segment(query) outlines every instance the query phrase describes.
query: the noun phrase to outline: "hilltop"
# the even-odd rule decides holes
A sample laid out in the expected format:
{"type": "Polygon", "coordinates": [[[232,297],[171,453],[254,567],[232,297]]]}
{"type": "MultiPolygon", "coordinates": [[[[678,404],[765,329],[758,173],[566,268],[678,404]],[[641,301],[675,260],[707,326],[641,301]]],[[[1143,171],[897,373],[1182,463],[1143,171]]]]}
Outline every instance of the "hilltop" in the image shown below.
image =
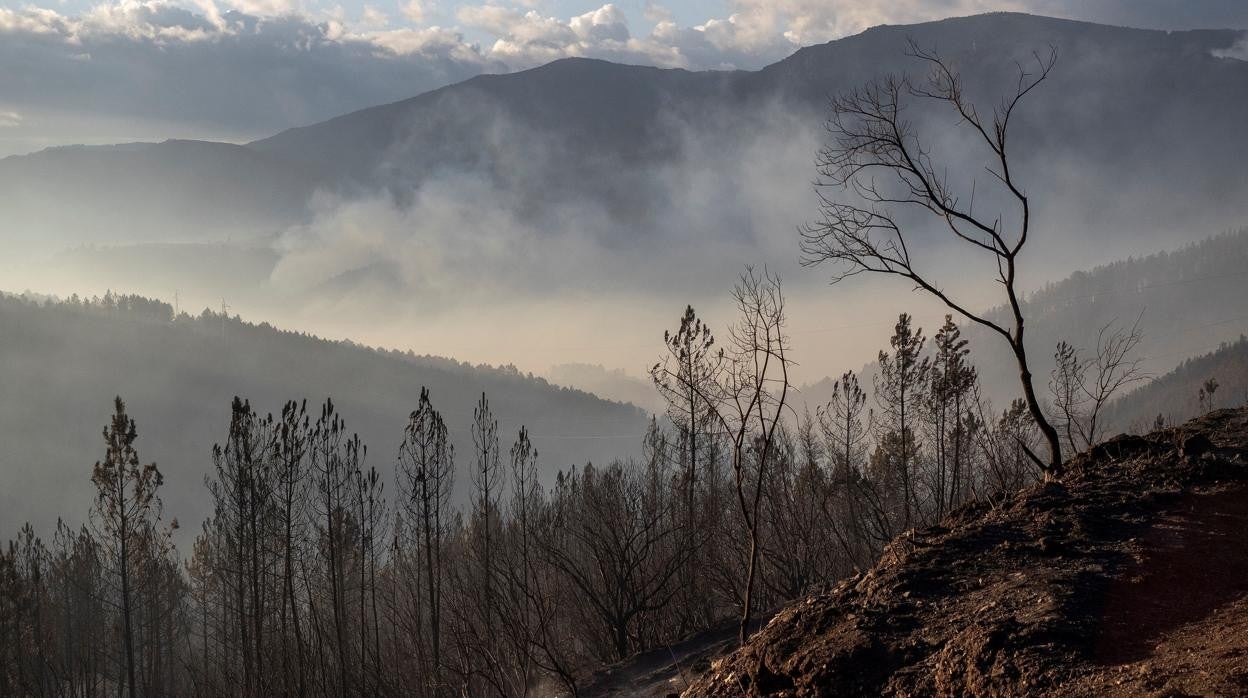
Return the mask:
{"type": "Polygon", "coordinates": [[[1248,636],[1248,548],[1242,533],[1248,523],[1248,409],[1217,411],[1183,425],[1142,436],[1118,436],[1071,460],[1064,479],[961,508],[936,526],[908,533],[892,543],[874,568],[787,606],[744,646],[716,662],[684,695],[694,696],[783,695],[1233,695],[1248,689],[1248,667],[1242,651],[1248,636]]]}

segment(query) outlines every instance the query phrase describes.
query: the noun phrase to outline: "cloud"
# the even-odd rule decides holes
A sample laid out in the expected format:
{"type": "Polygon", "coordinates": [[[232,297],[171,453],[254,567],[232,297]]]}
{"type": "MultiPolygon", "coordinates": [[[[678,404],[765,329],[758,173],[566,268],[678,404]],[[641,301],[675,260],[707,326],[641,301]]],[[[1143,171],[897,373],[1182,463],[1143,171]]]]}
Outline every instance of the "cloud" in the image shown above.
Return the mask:
{"type": "Polygon", "coordinates": [[[384,12],[372,5],[365,5],[361,13],[361,17],[358,26],[363,30],[380,29],[386,27],[389,23],[389,16],[384,12]]]}
{"type": "Polygon", "coordinates": [[[22,117],[17,111],[0,111],[0,128],[15,128],[22,125],[22,117]]]}
{"type": "Polygon", "coordinates": [[[643,16],[646,20],[656,23],[673,21],[673,15],[669,9],[651,0],[647,0],[643,8],[643,16]]]}
{"type": "Polygon", "coordinates": [[[404,17],[409,21],[415,24],[421,24],[424,20],[428,10],[427,3],[422,0],[409,0],[401,6],[401,11],[404,17]]]}
{"type": "Polygon", "coordinates": [[[730,0],[731,15],[726,18],[709,20],[700,28],[713,37],[717,47],[733,47],[743,52],[764,54],[773,49],[776,38],[780,36],[794,46],[820,43],[858,33],[874,26],[916,23],[994,11],[1025,12],[1071,19],[1146,28],[1173,29],[1248,27],[1248,4],[1238,0],[1075,0],[894,0],[870,2],[859,0],[730,0]]]}
{"type": "MultiPolygon", "coordinates": [[[[125,0],[115,4],[102,4],[77,17],[34,7],[0,10],[0,90],[9,106],[31,113],[52,110],[104,118],[131,117],[185,124],[188,138],[199,132],[234,132],[259,137],[287,127],[316,122],[371,105],[398,100],[504,66],[492,62],[456,30],[437,27],[389,27],[387,16],[375,7],[367,7],[355,23],[332,17],[318,19],[302,14],[253,14],[236,10],[219,12],[211,0],[203,0],[195,11],[160,0],[125,0]]],[[[252,8],[281,13],[287,6],[270,3],[252,8]]]]}
{"type": "Polygon", "coordinates": [[[652,29],[637,32],[621,7],[610,2],[571,16],[554,16],[541,9],[549,4],[496,0],[460,5],[450,18],[431,0],[402,0],[394,6],[366,4],[351,18],[339,7],[324,12],[311,0],[107,0],[78,15],[34,6],[0,9],[0,89],[8,106],[28,115],[23,127],[33,143],[78,142],[90,136],[46,132],[45,119],[32,116],[51,112],[176,125],[174,136],[207,137],[227,133],[243,140],[381,103],[396,101],[482,73],[525,69],[566,57],[590,57],[626,63],[690,69],[756,69],[790,55],[798,47],[850,35],[874,25],[916,22],[994,10],[1020,10],[1071,18],[1165,28],[1204,26],[1248,26],[1248,4],[1238,0],[894,0],[727,0],[727,12],[692,25],[679,23],[665,7],[650,0],[641,9],[652,29]],[[464,34],[487,37],[481,45],[464,34]],[[432,15],[450,24],[430,24],[432,15]]]}
{"type": "Polygon", "coordinates": [[[671,20],[671,14],[657,5],[647,5],[646,17],[658,21],[649,35],[633,36],[624,13],[615,4],[607,3],[598,8],[564,20],[532,10],[522,12],[508,6],[493,4],[463,6],[457,11],[456,19],[465,26],[491,35],[496,39],[484,52],[489,58],[499,60],[513,69],[533,67],[564,57],[590,57],[620,62],[691,69],[756,68],[784,57],[798,47],[791,40],[753,28],[748,29],[758,36],[748,38],[736,15],[694,27],[681,27],[671,20]]]}

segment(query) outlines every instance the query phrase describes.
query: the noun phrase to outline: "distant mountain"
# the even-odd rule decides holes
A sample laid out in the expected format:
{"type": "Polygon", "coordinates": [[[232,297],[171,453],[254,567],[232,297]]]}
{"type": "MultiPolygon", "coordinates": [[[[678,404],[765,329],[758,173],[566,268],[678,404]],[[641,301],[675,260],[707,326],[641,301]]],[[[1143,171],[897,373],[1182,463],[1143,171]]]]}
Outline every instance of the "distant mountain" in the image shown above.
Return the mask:
{"type": "MultiPolygon", "coordinates": [[[[1014,142],[1023,177],[1033,192],[1053,192],[1039,203],[1064,225],[1216,229],[1248,215],[1248,175],[1241,163],[1248,141],[1248,62],[1220,57],[1241,35],[1232,31],[1169,32],[1128,29],[1018,14],[995,13],[914,25],[877,27],[855,36],[807,48],[757,72],[687,72],[570,58],[518,73],[481,76],[422,95],[285,132],[244,146],[177,142],[108,149],[62,149],[0,161],[0,211],[5,214],[7,237],[29,229],[54,229],[64,238],[96,239],[96,229],[132,225],[135,235],[220,236],[227,230],[272,231],[305,219],[312,193],[321,189],[346,197],[384,192],[401,203],[430,180],[456,175],[488,179],[519,213],[540,221],[561,203],[598,207],[627,230],[639,233],[680,193],[653,175],[653,167],[691,157],[690,141],[731,154],[776,125],[772,116],[783,112],[816,131],[829,95],[889,72],[923,70],[905,55],[907,39],[944,52],[963,70],[968,93],[993,101],[1019,62],[1052,45],[1061,56],[1054,78],[1020,115],[1014,142]]],[[[808,173],[810,152],[791,165],[808,173]]],[[[755,163],[743,156],[733,167],[747,170],[755,163]]]]}
{"type": "Polygon", "coordinates": [[[545,376],[553,383],[583,390],[603,398],[633,404],[654,414],[661,415],[666,412],[667,405],[651,381],[635,377],[621,369],[610,370],[598,364],[570,363],[552,366],[545,376]]]}
{"type": "Polygon", "coordinates": [[[270,235],[307,216],[309,197],[321,183],[310,173],[276,157],[242,146],[210,142],[173,140],[160,143],[137,143],[115,146],[71,146],[48,149],[32,155],[0,159],[0,208],[4,221],[0,236],[6,243],[21,242],[25,248],[43,251],[85,242],[173,242],[203,239],[240,240],[270,235]]]}
{"type": "MultiPolygon", "coordinates": [[[[963,72],[969,94],[995,102],[996,92],[1013,80],[1016,64],[1051,46],[1059,51],[1059,68],[1050,84],[1021,113],[1014,142],[1033,191],[1058,187],[1063,176],[1083,178],[1079,187],[1069,189],[1059,206],[1095,222],[1217,226],[1204,207],[1248,190],[1248,178],[1237,157],[1248,145],[1248,63],[1214,55],[1236,43],[1240,31],[1161,32],[1121,28],[1018,14],[998,13],[915,25],[878,27],[852,37],[804,49],[761,71],[693,72],[618,65],[590,59],[567,59],[521,73],[481,76],[416,98],[360,111],[252,143],[249,148],[305,164],[344,192],[388,188],[400,194],[448,170],[467,170],[493,178],[534,206],[554,200],[594,200],[626,222],[643,224],[670,196],[644,175],[647,168],[684,157],[690,131],[729,150],[770,127],[768,107],[798,113],[814,128],[822,121],[827,96],[887,73],[924,71],[906,52],[909,39],[950,56],[963,72]],[[1161,200],[1152,195],[1160,186],[1168,193],[1161,200]]],[[[809,169],[809,157],[793,166],[809,169]]]]}
{"type": "Polygon", "coordinates": [[[113,395],[123,396],[139,428],[138,452],[145,461],[156,460],[165,476],[164,498],[167,512],[194,526],[208,512],[201,481],[211,467],[210,448],[226,436],[231,397],[244,396],[261,412],[279,412],[285,400],[305,400],[316,415],[325,397],[331,397],[350,430],[358,432],[369,448],[368,461],[389,477],[409,412],[415,409],[422,385],[430,389],[435,407],[444,413],[457,451],[457,488],[466,492],[471,456],[470,424],[474,406],[484,390],[498,419],[504,454],[522,423],[530,430],[546,477],[559,468],[631,455],[639,448],[647,415],[633,406],[608,401],[506,368],[475,367],[448,359],[377,350],[256,325],[211,313],[173,318],[170,305],[128,297],[113,303],[53,303],[0,295],[0,525],[0,530],[14,531],[27,518],[40,527],[55,523],[52,512],[86,511],[91,496],[90,469],[102,453],[101,430],[109,417],[113,395]]]}

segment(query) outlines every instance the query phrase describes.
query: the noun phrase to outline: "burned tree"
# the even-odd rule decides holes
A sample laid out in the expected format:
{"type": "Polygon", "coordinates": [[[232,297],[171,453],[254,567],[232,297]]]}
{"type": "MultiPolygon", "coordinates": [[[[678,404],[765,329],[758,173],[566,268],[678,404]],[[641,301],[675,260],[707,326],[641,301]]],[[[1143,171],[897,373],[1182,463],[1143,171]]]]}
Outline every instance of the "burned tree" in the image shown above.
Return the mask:
{"type": "Polygon", "coordinates": [[[397,476],[405,519],[411,526],[411,546],[421,559],[424,590],[427,604],[424,627],[431,650],[429,662],[431,693],[443,693],[443,661],[441,652],[443,583],[445,575],[445,540],[448,530],[453,469],[453,449],[443,417],[433,407],[428,389],[422,389],[417,410],[411,412],[398,455],[397,476]]]}
{"type": "Polygon", "coordinates": [[[154,463],[141,466],[134,443],[137,438],[136,422],[127,415],[123,401],[118,397],[115,401],[115,414],[103,433],[106,444],[105,458],[94,465],[92,480],[98,490],[92,517],[96,540],[100,543],[107,567],[117,581],[117,606],[121,616],[122,638],[121,679],[119,683],[131,698],[140,692],[136,670],[136,622],[138,597],[143,590],[135,588],[142,559],[156,532],[161,504],[157,492],[164,479],[154,463]]]}
{"type": "Polygon", "coordinates": [[[918,406],[924,399],[932,362],[922,355],[926,341],[920,329],[912,329],[911,317],[903,312],[899,317],[893,335],[890,339],[891,353],[881,351],[878,356],[880,370],[875,379],[875,393],[882,415],[881,426],[884,430],[880,442],[892,447],[877,453],[888,453],[890,457],[882,460],[888,473],[880,472],[880,479],[900,485],[902,500],[902,531],[911,528],[918,502],[914,483],[915,463],[918,447],[915,436],[918,406]]]}
{"type": "Polygon", "coordinates": [[[1116,394],[1128,385],[1148,378],[1141,366],[1141,360],[1133,355],[1143,337],[1138,319],[1129,329],[1115,328],[1112,322],[1102,327],[1098,334],[1094,357],[1084,358],[1078,349],[1064,341],[1059,343],[1055,352],[1055,366],[1052,372],[1049,387],[1053,399],[1054,421],[1063,433],[1068,447],[1075,452],[1089,448],[1099,440],[1104,426],[1100,418],[1104,408],[1116,394]]]}
{"type": "Polygon", "coordinates": [[[817,164],[821,219],[802,229],[803,262],[809,265],[834,264],[833,283],[864,273],[892,275],[906,279],[965,318],[1004,338],[1016,361],[1026,406],[1049,446],[1047,464],[1028,449],[1028,454],[1050,478],[1062,474],[1062,448],[1058,431],[1047,418],[1035,390],[1024,339],[1025,321],[1018,286],[1019,258],[1032,232],[1032,204],[1014,173],[1009,139],[1011,122],[1020,104],[1049,77],[1056,62],[1056,51],[1035,55],[1032,70],[1020,65],[1016,84],[986,118],[965,94],[962,78],[950,60],[911,43],[908,53],[931,69],[925,80],[890,75],[833,98],[826,127],[831,140],[820,149],[817,164]],[[1009,321],[1002,322],[972,310],[965,301],[956,297],[913,255],[914,219],[907,217],[913,211],[943,227],[947,239],[993,262],[1009,311],[1009,321]],[[938,161],[906,111],[910,99],[948,108],[977,143],[986,148],[990,162],[987,168],[997,195],[1008,204],[991,215],[976,211],[977,181],[963,188],[949,182],[950,164],[938,161]]]}
{"type": "Polygon", "coordinates": [[[738,320],[729,330],[729,347],[714,355],[715,369],[710,373],[656,369],[656,375],[666,380],[680,392],[694,393],[707,408],[712,421],[731,446],[731,463],[738,507],[747,533],[748,554],[738,639],[744,644],[753,612],[753,599],[757,578],[760,536],[759,513],[777,433],[787,406],[791,386],[789,370],[793,362],[789,355],[789,339],[784,333],[786,317],[780,277],[765,272],[760,275],[748,266],[731,293],[738,311],[738,320]]]}
{"type": "Polygon", "coordinates": [[[710,402],[724,365],[723,349],[717,348],[710,327],[698,318],[692,306],[687,307],[676,332],[664,332],[665,353],[661,361],[650,368],[652,382],[668,404],[667,414],[679,432],[682,471],[679,476],[682,493],[681,511],[684,544],[691,552],[682,575],[680,587],[686,598],[681,606],[691,615],[682,621],[693,627],[707,618],[697,618],[697,598],[705,596],[699,567],[705,537],[711,528],[700,524],[699,515],[703,513],[696,501],[699,473],[699,449],[708,450],[707,442],[717,437],[712,431],[713,406],[710,402]]]}

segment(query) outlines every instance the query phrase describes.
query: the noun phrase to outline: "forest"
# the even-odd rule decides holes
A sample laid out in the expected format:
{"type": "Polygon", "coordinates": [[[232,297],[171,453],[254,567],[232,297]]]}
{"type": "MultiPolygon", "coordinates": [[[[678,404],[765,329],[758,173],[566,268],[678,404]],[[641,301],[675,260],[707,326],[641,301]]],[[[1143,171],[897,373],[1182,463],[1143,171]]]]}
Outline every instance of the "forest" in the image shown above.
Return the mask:
{"type": "MultiPolygon", "coordinates": [[[[0,695],[481,695],[576,694],[598,667],[730,622],[746,635],[782,603],[869,566],[887,542],[904,530],[936,521],[969,500],[984,500],[1034,481],[1042,472],[1025,451],[1038,445],[1038,433],[1021,399],[997,410],[981,394],[969,344],[950,316],[929,338],[902,313],[870,387],[849,371],[838,379],[830,402],[798,415],[788,401],[784,300],[779,279],[746,271],[735,290],[740,314],[720,343],[690,307],[666,337],[651,375],[670,406],[664,418],[651,420],[640,458],[565,468],[548,484],[539,477],[540,457],[526,428],[502,434],[488,395],[481,393],[468,423],[443,418],[436,395],[422,389],[394,449],[368,448],[329,398],[320,406],[291,401],[277,414],[260,414],[245,398],[235,398],[217,444],[201,457],[210,464],[203,491],[212,508],[187,551],[174,544],[179,512],[163,509],[161,466],[143,459],[140,421],[118,397],[94,467],[81,469],[97,492],[84,526],[59,524],[47,541],[27,524],[0,557],[0,695]],[[468,488],[467,504],[457,506],[451,494],[456,482],[468,488]],[[467,432],[470,449],[455,449],[452,431],[467,432]]],[[[1076,451],[1094,439],[1100,403],[1060,393],[1062,373],[1053,372],[1053,418],[1076,451]]],[[[1106,367],[1080,358],[1084,387],[1125,375],[1129,361],[1106,367]]],[[[135,311],[161,304],[126,298],[135,311]]]]}
{"type": "MultiPolygon", "coordinates": [[[[41,297],[0,295],[0,392],[0,429],[7,435],[0,450],[0,467],[23,488],[0,488],[0,527],[9,535],[28,520],[40,531],[51,530],[60,514],[77,526],[95,496],[89,480],[78,477],[84,457],[90,459],[97,449],[99,409],[120,393],[144,427],[144,452],[177,487],[167,488],[163,501],[185,521],[199,521],[212,511],[199,489],[209,449],[228,419],[232,396],[245,395],[258,410],[278,412],[287,399],[320,403],[328,395],[367,444],[393,446],[423,385],[439,398],[439,409],[453,420],[467,422],[481,391],[489,394],[504,430],[513,434],[524,422],[545,456],[542,475],[548,481],[555,469],[627,455],[645,429],[646,414],[640,409],[553,384],[507,366],[491,367],[410,352],[378,349],[347,341],[333,341],[223,314],[220,309],[192,313],[171,303],[109,292],[93,298],[69,297],[59,301],[41,297]],[[54,427],[47,417],[54,414],[68,428],[54,427]]],[[[467,430],[456,431],[451,442],[465,453],[470,445],[467,430]]],[[[188,530],[174,535],[180,547],[190,544],[188,530]]],[[[466,501],[466,479],[456,493],[457,501],[466,501]]]]}

